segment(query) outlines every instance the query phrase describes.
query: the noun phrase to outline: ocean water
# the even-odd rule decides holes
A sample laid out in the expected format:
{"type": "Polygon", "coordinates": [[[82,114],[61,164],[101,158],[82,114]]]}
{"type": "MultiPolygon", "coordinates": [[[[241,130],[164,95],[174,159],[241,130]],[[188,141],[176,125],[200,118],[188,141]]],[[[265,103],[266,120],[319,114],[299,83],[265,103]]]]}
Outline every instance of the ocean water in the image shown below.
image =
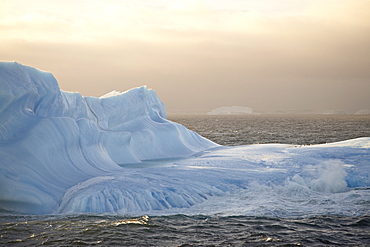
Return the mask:
{"type": "MultiPolygon", "coordinates": [[[[190,215],[147,216],[133,217],[122,215],[91,214],[75,215],[27,215],[1,211],[0,216],[0,245],[5,246],[77,246],[81,245],[90,246],[370,246],[370,215],[351,217],[340,215],[319,215],[303,217],[287,217],[281,218],[253,216],[190,215]]],[[[370,136],[370,116],[345,116],[321,115],[315,116],[299,115],[217,116],[189,115],[169,115],[170,120],[183,124],[190,129],[222,145],[243,145],[261,143],[284,143],[304,145],[334,142],[361,137],[370,136]]],[[[370,206],[370,198],[359,202],[370,206]]]]}
{"type": "Polygon", "coordinates": [[[352,139],[360,137],[368,137],[370,134],[370,116],[360,115],[223,115],[217,116],[213,115],[172,115],[168,119],[183,124],[188,128],[217,143],[223,145],[233,146],[240,145],[271,143],[278,143],[304,145],[328,143],[352,139]]]}

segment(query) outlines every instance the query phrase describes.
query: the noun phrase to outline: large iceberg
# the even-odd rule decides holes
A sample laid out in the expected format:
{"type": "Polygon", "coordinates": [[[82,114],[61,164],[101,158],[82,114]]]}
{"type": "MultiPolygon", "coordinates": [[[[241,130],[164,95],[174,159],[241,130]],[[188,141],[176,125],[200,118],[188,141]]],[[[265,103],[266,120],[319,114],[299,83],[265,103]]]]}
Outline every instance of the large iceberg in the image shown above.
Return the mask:
{"type": "Polygon", "coordinates": [[[178,124],[166,119],[165,107],[154,92],[144,87],[135,88],[124,93],[114,91],[101,97],[83,97],[78,93],[62,92],[52,74],[13,62],[2,62],[0,69],[0,209],[26,213],[44,214],[55,213],[118,213],[131,215],[184,213],[193,214],[211,213],[244,214],[303,215],[320,211],[353,215],[369,213],[369,206],[358,203],[348,205],[348,200],[359,202],[368,201],[370,182],[370,138],[363,138],[325,145],[301,146],[274,144],[225,147],[212,142],[178,124]],[[318,201],[335,201],[324,208],[318,201]],[[297,210],[293,205],[301,205],[297,210]]]}

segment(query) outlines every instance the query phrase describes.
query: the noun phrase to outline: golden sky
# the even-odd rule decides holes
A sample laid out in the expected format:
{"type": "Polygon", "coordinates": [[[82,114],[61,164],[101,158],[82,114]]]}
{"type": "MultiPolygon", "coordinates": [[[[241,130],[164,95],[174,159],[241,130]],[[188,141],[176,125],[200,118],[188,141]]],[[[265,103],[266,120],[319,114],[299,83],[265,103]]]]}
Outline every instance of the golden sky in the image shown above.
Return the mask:
{"type": "Polygon", "coordinates": [[[169,112],[206,112],[218,107],[237,105],[250,107],[257,111],[267,109],[324,109],[345,110],[351,113],[364,108],[370,108],[370,0],[279,0],[212,0],[171,1],[167,0],[57,0],[0,0],[0,60],[18,62],[52,72],[58,81],[62,90],[77,91],[86,96],[99,96],[113,90],[124,91],[133,87],[144,85],[154,89],[166,105],[169,112]]]}

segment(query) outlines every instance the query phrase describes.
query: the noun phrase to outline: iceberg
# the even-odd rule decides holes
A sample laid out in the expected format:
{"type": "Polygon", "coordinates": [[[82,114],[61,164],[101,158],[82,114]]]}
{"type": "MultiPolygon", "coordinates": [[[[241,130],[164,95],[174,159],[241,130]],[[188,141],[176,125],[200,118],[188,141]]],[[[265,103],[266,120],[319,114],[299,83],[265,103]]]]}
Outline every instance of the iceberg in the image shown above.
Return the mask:
{"type": "Polygon", "coordinates": [[[220,107],[213,110],[207,113],[207,115],[249,115],[258,114],[254,112],[252,108],[239,106],[232,106],[230,107],[220,107]]]}
{"type": "Polygon", "coordinates": [[[327,110],[322,113],[324,115],[346,115],[347,113],[346,111],[342,110],[327,110]]]}
{"type": "Polygon", "coordinates": [[[362,109],[358,110],[355,114],[356,115],[370,115],[370,109],[362,109]]]}
{"type": "Polygon", "coordinates": [[[271,215],[285,216],[324,213],[359,215],[369,213],[369,203],[370,185],[370,138],[366,137],[335,143],[307,146],[300,146],[281,144],[269,144],[232,147],[221,146],[174,122],[167,120],[164,105],[153,90],[143,87],[134,88],[125,92],[114,91],[101,97],[85,97],[77,93],[61,91],[53,74],[13,62],[1,62],[0,70],[0,209],[14,212],[38,214],[111,213],[134,215],[152,214],[156,215],[184,213],[188,214],[271,215]]]}

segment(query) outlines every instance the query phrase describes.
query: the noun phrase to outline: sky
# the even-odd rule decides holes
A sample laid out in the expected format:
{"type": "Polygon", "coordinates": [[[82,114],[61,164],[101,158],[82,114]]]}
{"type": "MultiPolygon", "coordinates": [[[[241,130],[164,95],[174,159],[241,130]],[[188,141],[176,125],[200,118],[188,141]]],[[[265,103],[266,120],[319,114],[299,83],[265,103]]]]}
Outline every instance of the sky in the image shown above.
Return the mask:
{"type": "Polygon", "coordinates": [[[78,92],[85,96],[101,96],[113,90],[125,91],[131,88],[146,85],[156,91],[170,113],[205,113],[219,107],[230,106],[246,106],[258,111],[275,110],[342,110],[353,113],[361,109],[370,109],[370,0],[258,0],[187,0],[183,1],[169,0],[15,0],[0,0],[0,60],[17,62],[51,72],[57,79],[62,90],[78,92]]]}

